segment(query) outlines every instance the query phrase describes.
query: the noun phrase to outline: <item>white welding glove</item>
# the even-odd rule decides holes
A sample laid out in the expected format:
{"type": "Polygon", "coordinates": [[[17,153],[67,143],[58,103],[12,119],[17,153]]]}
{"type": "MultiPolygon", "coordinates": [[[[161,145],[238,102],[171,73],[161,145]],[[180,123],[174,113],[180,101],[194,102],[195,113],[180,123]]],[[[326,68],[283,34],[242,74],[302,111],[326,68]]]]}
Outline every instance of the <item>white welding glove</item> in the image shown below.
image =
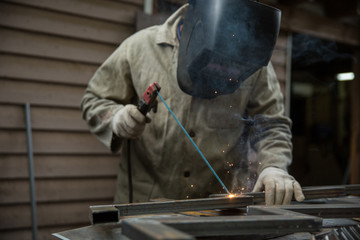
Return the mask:
{"type": "Polygon", "coordinates": [[[120,137],[125,138],[138,138],[144,130],[145,128],[145,124],[151,122],[150,118],[146,117],[139,111],[135,105],[128,104],[117,112],[114,116],[112,120],[112,129],[115,134],[120,137]]]}
{"type": "Polygon", "coordinates": [[[257,192],[261,191],[265,189],[265,201],[266,205],[281,205],[279,204],[287,205],[291,202],[293,195],[297,201],[303,201],[305,198],[302,191],[300,184],[296,181],[294,177],[290,175],[285,171],[281,169],[273,167],[268,167],[263,170],[260,175],[254,187],[253,192],[257,192]]]}

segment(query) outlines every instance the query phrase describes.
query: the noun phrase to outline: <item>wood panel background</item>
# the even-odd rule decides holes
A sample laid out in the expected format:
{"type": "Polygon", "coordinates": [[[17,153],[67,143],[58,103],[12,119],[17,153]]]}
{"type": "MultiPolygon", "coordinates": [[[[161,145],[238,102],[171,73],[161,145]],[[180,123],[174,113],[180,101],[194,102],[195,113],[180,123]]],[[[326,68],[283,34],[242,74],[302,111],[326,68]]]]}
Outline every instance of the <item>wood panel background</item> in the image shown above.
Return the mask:
{"type": "MultiPolygon", "coordinates": [[[[0,190],[0,239],[31,239],[31,212],[24,104],[31,103],[31,118],[34,158],[34,167],[37,207],[38,231],[39,239],[53,239],[52,233],[89,225],[88,208],[91,205],[112,203],[115,187],[118,160],[118,156],[111,155],[107,149],[89,133],[86,125],[82,120],[79,108],[80,101],[88,81],[99,66],[123,40],[135,31],[136,12],[142,9],[142,0],[135,1],[93,0],[2,0],[0,4],[0,190]]],[[[281,33],[272,61],[280,81],[282,89],[285,89],[286,44],[286,33],[281,33]]]]}
{"type": "Polygon", "coordinates": [[[88,217],[89,205],[108,204],[113,202],[118,162],[118,155],[113,155],[98,141],[91,135],[82,119],[79,108],[82,95],[89,80],[98,67],[115,49],[124,39],[135,32],[136,12],[143,9],[143,0],[1,0],[0,5],[0,188],[0,239],[32,239],[30,195],[24,103],[30,103],[34,161],[35,186],[36,190],[38,230],[38,239],[55,239],[50,234],[91,224],[88,217]]]}
{"type": "MultiPolygon", "coordinates": [[[[80,101],[88,81],[98,67],[123,40],[135,32],[137,12],[143,8],[143,0],[0,0],[0,197],[0,239],[31,239],[31,213],[28,165],[26,142],[24,103],[31,103],[31,120],[33,139],[35,176],[39,239],[53,239],[52,233],[89,225],[88,206],[111,203],[114,196],[118,156],[110,154],[108,150],[90,134],[81,118],[80,101]]],[[[284,20],[281,32],[273,55],[272,61],[286,99],[286,95],[287,43],[288,31],[312,33],[359,46],[358,40],[353,37],[354,30],[331,24],[337,31],[327,28],[322,32],[318,30],[323,26],[329,26],[328,22],[311,20],[309,16],[285,9],[284,20]]]]}

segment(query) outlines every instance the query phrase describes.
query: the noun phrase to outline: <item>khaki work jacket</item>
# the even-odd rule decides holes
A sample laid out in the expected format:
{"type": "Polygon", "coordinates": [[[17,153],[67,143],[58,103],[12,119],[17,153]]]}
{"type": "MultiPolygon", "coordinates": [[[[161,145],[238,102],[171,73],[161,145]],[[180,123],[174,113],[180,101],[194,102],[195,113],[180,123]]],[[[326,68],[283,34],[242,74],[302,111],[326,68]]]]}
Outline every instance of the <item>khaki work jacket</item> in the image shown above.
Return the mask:
{"type": "MultiPolygon", "coordinates": [[[[96,72],[88,85],[81,104],[83,115],[92,133],[113,152],[117,152],[121,147],[121,153],[115,202],[120,203],[128,202],[128,193],[127,140],[116,137],[111,131],[111,121],[114,114],[126,104],[137,104],[139,98],[151,83],[158,82],[162,88],[160,92],[162,96],[229,190],[235,192],[250,190],[254,183],[256,175],[250,174],[255,172],[260,173],[265,167],[272,166],[286,170],[291,161],[291,143],[290,120],[284,116],[283,97],[272,66],[263,67],[244,82],[233,94],[219,96],[213,99],[200,99],[186,94],[179,88],[176,77],[179,44],[176,33],[176,29],[187,8],[186,4],[172,15],[163,25],[151,27],[136,33],[124,41],[96,72]]],[[[160,100],[157,113],[150,112],[151,123],[147,124],[143,133],[139,139],[131,141],[131,155],[134,201],[147,201],[152,198],[184,199],[188,198],[207,197],[211,193],[226,193],[199,154],[160,100]]]]}

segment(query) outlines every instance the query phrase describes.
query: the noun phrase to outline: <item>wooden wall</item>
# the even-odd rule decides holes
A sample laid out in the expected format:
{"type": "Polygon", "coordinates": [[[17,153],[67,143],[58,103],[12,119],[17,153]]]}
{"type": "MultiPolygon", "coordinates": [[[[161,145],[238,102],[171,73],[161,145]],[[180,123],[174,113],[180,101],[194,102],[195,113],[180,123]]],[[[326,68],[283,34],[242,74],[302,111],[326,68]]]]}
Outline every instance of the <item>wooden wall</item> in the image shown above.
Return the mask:
{"type": "MultiPolygon", "coordinates": [[[[24,108],[25,103],[31,103],[31,119],[35,167],[37,210],[39,239],[50,239],[52,233],[89,225],[88,212],[89,205],[104,204],[111,203],[114,195],[118,156],[111,155],[105,147],[91,135],[81,117],[79,106],[82,95],[88,81],[98,67],[117,46],[123,40],[135,31],[136,11],[142,10],[143,0],[0,0],[0,7],[0,231],[0,239],[31,239],[31,213],[24,108]]],[[[323,32],[310,30],[317,21],[301,25],[297,19],[310,19],[285,10],[282,28],[272,60],[283,91],[286,98],[287,40],[288,31],[294,31],[327,34],[337,40],[349,43],[354,43],[352,35],[346,34],[331,35],[333,29],[326,28],[323,32]]],[[[345,33],[353,33],[345,28],[337,27],[345,33]]],[[[321,22],[324,26],[329,24],[321,22]]]]}
{"type": "Polygon", "coordinates": [[[111,155],[107,149],[91,135],[82,119],[79,108],[80,101],[88,81],[98,67],[117,46],[123,40],[135,31],[136,11],[142,10],[143,0],[1,0],[0,5],[0,221],[0,239],[31,239],[31,213],[24,103],[30,103],[34,159],[38,230],[39,239],[52,239],[51,233],[89,225],[88,210],[89,205],[112,203],[114,194],[118,160],[118,155],[111,155]]]}

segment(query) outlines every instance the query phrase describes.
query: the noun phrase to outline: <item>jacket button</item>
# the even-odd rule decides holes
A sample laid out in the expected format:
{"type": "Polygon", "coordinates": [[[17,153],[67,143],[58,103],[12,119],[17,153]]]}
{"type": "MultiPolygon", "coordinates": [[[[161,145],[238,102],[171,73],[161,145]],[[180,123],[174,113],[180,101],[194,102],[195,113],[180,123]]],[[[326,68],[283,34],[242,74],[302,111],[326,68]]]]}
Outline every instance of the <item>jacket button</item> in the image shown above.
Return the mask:
{"type": "Polygon", "coordinates": [[[190,176],[190,172],[189,171],[185,171],[184,173],[184,177],[186,177],[186,178],[190,176]]]}
{"type": "Polygon", "coordinates": [[[195,138],[195,132],[191,130],[189,133],[189,136],[193,138],[194,136],[195,138]]]}

